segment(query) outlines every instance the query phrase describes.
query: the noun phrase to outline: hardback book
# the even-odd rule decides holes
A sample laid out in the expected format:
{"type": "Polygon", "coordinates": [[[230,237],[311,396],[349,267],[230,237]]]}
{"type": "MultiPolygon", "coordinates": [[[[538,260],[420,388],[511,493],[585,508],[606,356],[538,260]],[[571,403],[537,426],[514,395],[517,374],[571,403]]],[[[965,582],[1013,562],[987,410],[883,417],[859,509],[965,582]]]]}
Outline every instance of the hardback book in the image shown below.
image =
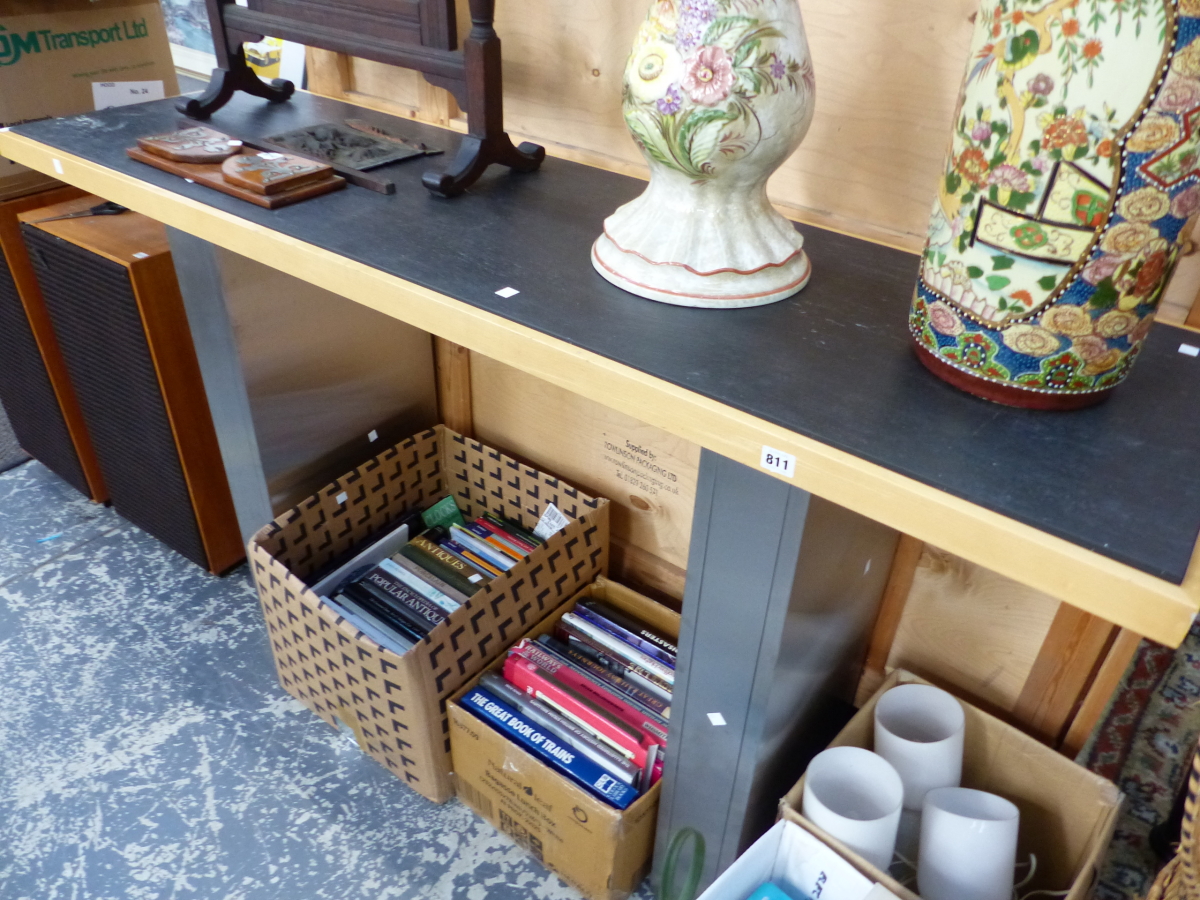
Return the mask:
{"type": "Polygon", "coordinates": [[[397,608],[383,598],[360,583],[344,585],[339,596],[345,597],[415,644],[424,639],[426,632],[416,625],[411,615],[405,615],[397,608]]]}
{"type": "Polygon", "coordinates": [[[384,592],[397,604],[420,618],[424,624],[426,630],[430,630],[447,619],[448,613],[437,604],[423,596],[378,565],[360,579],[370,587],[384,592]]]}
{"type": "Polygon", "coordinates": [[[478,572],[485,573],[494,578],[503,574],[504,570],[494,565],[449,537],[447,536],[442,538],[437,542],[439,546],[475,568],[478,572]]]}
{"type": "Polygon", "coordinates": [[[432,576],[427,575],[422,577],[397,562],[392,558],[386,558],[379,563],[379,567],[385,572],[437,605],[447,613],[451,613],[460,607],[465,601],[465,596],[461,601],[435,586],[430,580],[432,576]]]}
{"type": "Polygon", "coordinates": [[[561,660],[577,667],[613,690],[636,702],[665,720],[670,718],[670,701],[664,699],[659,695],[646,690],[589,656],[548,634],[543,634],[536,639],[546,650],[561,660]]]}
{"type": "Polygon", "coordinates": [[[559,627],[568,633],[580,635],[622,660],[650,674],[657,680],[673,688],[674,680],[674,669],[623,641],[593,623],[574,613],[570,612],[564,614],[560,620],[559,627]]]}
{"type": "Polygon", "coordinates": [[[530,553],[545,542],[542,539],[522,528],[515,523],[491,513],[486,513],[477,519],[479,523],[496,531],[508,540],[514,541],[520,545],[524,545],[530,553]]]}
{"type": "Polygon", "coordinates": [[[603,741],[629,757],[634,764],[645,770],[653,764],[652,747],[656,755],[662,740],[629,723],[624,718],[567,685],[554,674],[547,672],[533,662],[511,653],[506,660],[503,669],[505,679],[526,693],[542,701],[595,734],[603,741]]]}
{"type": "Polygon", "coordinates": [[[488,672],[480,679],[479,686],[510,705],[532,722],[559,739],[560,743],[569,744],[625,783],[637,788],[641,779],[641,771],[598,739],[591,733],[580,727],[541,701],[525,694],[498,675],[488,672]]]}
{"type": "Polygon", "coordinates": [[[490,529],[477,521],[466,524],[467,529],[478,538],[486,542],[515,561],[521,560],[531,552],[525,549],[511,539],[502,536],[497,532],[490,529]]]}
{"type": "Polygon", "coordinates": [[[527,720],[510,706],[477,686],[462,697],[461,705],[479,719],[529,752],[609,804],[619,809],[626,809],[638,795],[637,791],[573,748],[562,744],[527,720]]]}
{"type": "Polygon", "coordinates": [[[413,642],[377,619],[342,594],[338,594],[335,598],[321,597],[327,606],[361,632],[381,646],[398,655],[402,655],[414,646],[413,642]]]}
{"type": "Polygon", "coordinates": [[[576,612],[582,608],[594,613],[639,639],[660,649],[669,656],[672,667],[678,654],[677,645],[671,639],[631,616],[600,600],[586,599],[577,604],[576,612]]]}
{"type": "Polygon", "coordinates": [[[560,627],[556,631],[554,639],[568,647],[573,655],[578,654],[591,660],[629,682],[669,704],[672,700],[672,688],[646,671],[638,668],[608,652],[603,648],[587,639],[560,627]]]}
{"type": "Polygon", "coordinates": [[[468,572],[466,564],[424,537],[418,536],[402,547],[397,553],[444,581],[450,586],[469,598],[491,579],[476,572],[468,572]]]}
{"type": "Polygon", "coordinates": [[[508,652],[533,662],[545,672],[557,676],[560,681],[603,708],[607,709],[641,730],[657,738],[665,745],[668,734],[668,725],[665,719],[635,701],[616,692],[588,673],[566,661],[560,659],[536,641],[523,639],[508,652]]]}
{"type": "Polygon", "coordinates": [[[468,596],[414,561],[397,552],[389,558],[389,562],[399,568],[407,571],[417,580],[430,586],[431,589],[449,598],[454,602],[460,605],[467,603],[468,596]]]}

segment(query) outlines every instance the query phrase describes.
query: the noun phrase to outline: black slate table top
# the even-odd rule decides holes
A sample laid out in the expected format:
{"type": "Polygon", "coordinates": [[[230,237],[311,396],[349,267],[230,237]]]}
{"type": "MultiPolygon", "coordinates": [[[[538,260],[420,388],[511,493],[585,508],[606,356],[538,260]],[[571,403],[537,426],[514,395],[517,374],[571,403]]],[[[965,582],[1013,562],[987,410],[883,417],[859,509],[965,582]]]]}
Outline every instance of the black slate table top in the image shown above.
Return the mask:
{"type": "MultiPolygon", "coordinates": [[[[169,100],[18,126],[15,131],[57,149],[176,192],[452,297],[741,410],[1172,582],[1182,582],[1200,529],[1200,359],[1178,352],[1183,343],[1200,344],[1200,335],[1170,326],[1156,325],[1131,376],[1106,403],[1088,410],[1058,414],[1007,409],[966,395],[927,374],[910,351],[906,321],[918,257],[813,227],[800,226],[815,272],[801,294],[771,306],[731,311],[680,308],[635,297],[605,282],[590,266],[589,249],[608,213],[642,191],[643,181],[552,158],[535,174],[515,175],[495,166],[465,195],[450,201],[433,197],[420,184],[421,172],[448,157],[399,163],[373,171],[396,179],[398,191],[390,197],[356,187],[275,211],[264,210],[133,161],[124,152],[140,136],[173,130],[183,121],[169,100]],[[521,293],[504,300],[494,292],[509,285],[521,293]]],[[[452,152],[459,139],[451,133],[300,93],[278,107],[240,94],[210,121],[213,128],[250,139],[357,115],[452,152]]]]}

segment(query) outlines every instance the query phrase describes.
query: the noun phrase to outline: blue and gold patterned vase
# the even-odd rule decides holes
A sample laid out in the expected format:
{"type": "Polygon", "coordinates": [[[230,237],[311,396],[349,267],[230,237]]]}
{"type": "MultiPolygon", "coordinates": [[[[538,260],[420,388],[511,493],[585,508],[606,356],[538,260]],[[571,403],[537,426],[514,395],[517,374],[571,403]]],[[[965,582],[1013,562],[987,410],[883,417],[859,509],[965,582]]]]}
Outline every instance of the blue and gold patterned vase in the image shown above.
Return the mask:
{"type": "Polygon", "coordinates": [[[1184,238],[1200,208],[1200,0],[985,0],[978,17],[949,152],[939,185],[910,316],[910,327],[921,361],[940,377],[973,394],[1011,406],[1069,410],[1098,402],[1128,375],[1147,333],[1184,238]]]}

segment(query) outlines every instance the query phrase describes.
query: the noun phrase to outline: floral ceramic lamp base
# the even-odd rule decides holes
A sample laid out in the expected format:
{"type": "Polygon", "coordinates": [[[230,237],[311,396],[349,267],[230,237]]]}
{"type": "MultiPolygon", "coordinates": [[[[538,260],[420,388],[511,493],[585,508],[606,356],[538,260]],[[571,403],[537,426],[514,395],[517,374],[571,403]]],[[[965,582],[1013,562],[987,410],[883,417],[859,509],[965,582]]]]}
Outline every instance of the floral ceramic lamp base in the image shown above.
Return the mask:
{"type": "Polygon", "coordinates": [[[784,299],[805,287],[812,270],[799,233],[768,201],[765,186],[768,178],[799,145],[812,119],[813,77],[797,0],[655,0],[640,31],[625,73],[624,116],[651,169],[651,180],[644,194],[611,214],[592,249],[592,264],[605,279],[634,294],[663,302],[693,307],[730,308],[757,306],[784,299]]]}

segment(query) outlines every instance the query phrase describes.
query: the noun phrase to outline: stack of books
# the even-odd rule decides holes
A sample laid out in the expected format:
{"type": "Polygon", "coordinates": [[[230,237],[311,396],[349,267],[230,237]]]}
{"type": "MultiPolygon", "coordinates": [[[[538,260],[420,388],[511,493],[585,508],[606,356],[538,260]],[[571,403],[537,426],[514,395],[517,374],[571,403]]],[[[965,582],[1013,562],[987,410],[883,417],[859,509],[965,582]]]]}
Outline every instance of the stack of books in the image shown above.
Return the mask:
{"type": "Polygon", "coordinates": [[[372,565],[358,568],[323,597],[327,604],[350,623],[385,648],[401,655],[418,643],[492,579],[501,576],[544,542],[511,521],[489,513],[467,522],[449,497],[444,499],[422,514],[417,523],[429,526],[395,553],[372,565]]]}
{"type": "Polygon", "coordinates": [[[624,809],[661,777],[667,737],[677,650],[673,640],[644,623],[600,600],[584,599],[561,617],[553,633],[520,640],[509,652],[501,670],[488,672],[459,702],[465,710],[613,807],[624,809]]]}

